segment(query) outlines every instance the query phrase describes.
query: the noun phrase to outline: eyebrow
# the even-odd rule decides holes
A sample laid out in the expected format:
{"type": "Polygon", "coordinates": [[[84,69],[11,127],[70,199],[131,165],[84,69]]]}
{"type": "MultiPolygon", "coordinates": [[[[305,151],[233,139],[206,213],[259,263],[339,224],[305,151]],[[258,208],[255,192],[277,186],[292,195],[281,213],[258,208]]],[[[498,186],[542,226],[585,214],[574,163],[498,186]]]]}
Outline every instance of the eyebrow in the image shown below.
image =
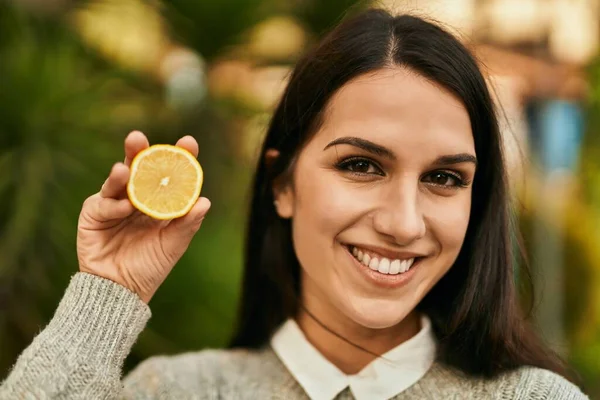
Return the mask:
{"type": "Polygon", "coordinates": [[[334,140],[325,146],[324,150],[336,145],[345,144],[357,147],[375,155],[384,157],[393,160],[397,159],[393,152],[386,148],[382,146],[361,138],[353,137],[342,137],[334,140]]]}
{"type": "Polygon", "coordinates": [[[451,165],[463,163],[473,163],[476,167],[478,163],[477,159],[474,155],[466,153],[459,153],[461,154],[447,155],[441,156],[436,159],[433,164],[436,165],[451,165]]]}
{"type": "MultiPolygon", "coordinates": [[[[390,150],[382,146],[365,139],[354,137],[342,137],[334,140],[326,145],[323,150],[326,150],[331,147],[336,145],[343,144],[354,146],[378,156],[382,156],[391,160],[396,160],[395,154],[390,150]]],[[[461,153],[457,154],[439,156],[432,164],[442,166],[464,163],[473,163],[476,167],[478,163],[476,156],[468,153],[461,153]]]]}

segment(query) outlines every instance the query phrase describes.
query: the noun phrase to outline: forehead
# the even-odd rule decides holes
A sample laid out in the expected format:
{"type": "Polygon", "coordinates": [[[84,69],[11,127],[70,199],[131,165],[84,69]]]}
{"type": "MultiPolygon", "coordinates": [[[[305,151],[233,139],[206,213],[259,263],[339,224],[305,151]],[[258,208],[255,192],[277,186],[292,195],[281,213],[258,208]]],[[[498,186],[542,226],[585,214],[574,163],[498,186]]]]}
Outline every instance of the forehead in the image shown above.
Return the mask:
{"type": "Polygon", "coordinates": [[[313,139],[321,144],[342,136],[356,136],[366,138],[391,147],[430,149],[433,153],[468,152],[474,153],[474,143],[469,116],[461,101],[451,93],[414,72],[404,68],[388,68],[366,75],[361,76],[345,84],[332,98],[327,106],[322,126],[313,139]]]}

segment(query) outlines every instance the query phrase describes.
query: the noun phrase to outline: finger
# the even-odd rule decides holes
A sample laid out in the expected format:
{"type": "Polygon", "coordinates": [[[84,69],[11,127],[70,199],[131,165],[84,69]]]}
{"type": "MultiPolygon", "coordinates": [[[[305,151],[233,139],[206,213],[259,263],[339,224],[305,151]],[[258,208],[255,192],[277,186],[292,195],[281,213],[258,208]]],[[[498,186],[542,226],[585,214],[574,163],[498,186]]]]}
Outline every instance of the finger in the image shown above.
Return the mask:
{"type": "Polygon", "coordinates": [[[124,199],[102,198],[98,203],[96,210],[96,214],[95,218],[101,222],[105,222],[125,218],[132,214],[136,210],[129,200],[130,199],[124,199]]]}
{"type": "Polygon", "coordinates": [[[112,168],[109,176],[102,186],[100,192],[100,196],[104,198],[116,198],[120,197],[126,191],[126,187],[128,182],[130,173],[128,167],[122,163],[116,163],[112,168]]]}
{"type": "Polygon", "coordinates": [[[189,135],[180,138],[175,145],[183,148],[187,150],[196,157],[198,156],[199,148],[198,144],[195,138],[189,135]]]}
{"type": "Polygon", "coordinates": [[[176,241],[185,243],[186,246],[200,227],[211,206],[211,202],[205,197],[200,197],[188,214],[171,222],[166,229],[167,236],[176,241]]]}
{"type": "Polygon", "coordinates": [[[142,150],[149,147],[149,142],[146,136],[142,132],[138,131],[133,131],[129,133],[125,140],[124,146],[126,155],[124,163],[125,165],[129,166],[134,157],[142,150]]]}
{"type": "Polygon", "coordinates": [[[103,198],[98,193],[85,200],[81,214],[86,219],[93,221],[94,224],[107,222],[125,218],[132,214],[136,210],[128,199],[103,198]]]}

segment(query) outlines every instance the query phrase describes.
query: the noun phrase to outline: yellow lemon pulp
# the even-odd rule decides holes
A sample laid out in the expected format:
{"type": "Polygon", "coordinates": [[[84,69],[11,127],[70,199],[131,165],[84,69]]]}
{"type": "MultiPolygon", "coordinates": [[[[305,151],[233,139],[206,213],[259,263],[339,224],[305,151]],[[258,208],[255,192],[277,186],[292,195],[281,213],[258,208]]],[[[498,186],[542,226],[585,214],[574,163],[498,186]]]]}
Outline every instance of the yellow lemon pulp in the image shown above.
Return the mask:
{"type": "Polygon", "coordinates": [[[187,214],[195,204],[200,194],[203,181],[203,171],[197,159],[188,151],[180,147],[161,144],[152,146],[138,153],[132,161],[130,168],[130,176],[127,188],[128,197],[135,208],[154,219],[167,220],[177,218],[187,214]]]}

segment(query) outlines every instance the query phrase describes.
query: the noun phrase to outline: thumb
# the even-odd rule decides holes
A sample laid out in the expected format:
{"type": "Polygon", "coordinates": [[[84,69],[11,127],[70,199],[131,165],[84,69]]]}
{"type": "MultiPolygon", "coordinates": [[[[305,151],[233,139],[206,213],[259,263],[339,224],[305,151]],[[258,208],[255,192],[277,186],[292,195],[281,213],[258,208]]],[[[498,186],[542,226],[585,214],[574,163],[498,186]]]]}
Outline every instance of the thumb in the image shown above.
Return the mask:
{"type": "MultiPolygon", "coordinates": [[[[168,240],[173,240],[178,243],[187,246],[200,227],[204,218],[211,206],[211,202],[205,197],[200,197],[188,214],[180,218],[173,220],[165,229],[166,238],[171,238],[168,240]]],[[[174,245],[176,243],[170,243],[174,245]]]]}

